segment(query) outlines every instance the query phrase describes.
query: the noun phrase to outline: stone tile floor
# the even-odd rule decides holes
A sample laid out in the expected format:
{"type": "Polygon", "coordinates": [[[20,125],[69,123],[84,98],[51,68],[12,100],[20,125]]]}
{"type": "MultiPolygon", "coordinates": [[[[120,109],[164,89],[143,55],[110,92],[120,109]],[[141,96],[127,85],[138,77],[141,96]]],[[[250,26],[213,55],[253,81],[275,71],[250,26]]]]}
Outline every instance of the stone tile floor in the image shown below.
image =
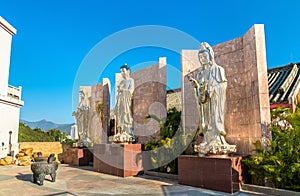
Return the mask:
{"type": "MultiPolygon", "coordinates": [[[[24,196],[45,195],[60,196],[65,195],[69,196],[94,195],[161,195],[191,196],[204,195],[230,195],[230,194],[192,187],[189,186],[179,185],[176,180],[146,175],[124,178],[93,172],[91,167],[72,167],[65,164],[60,164],[57,173],[57,178],[56,182],[50,182],[50,175],[47,176],[43,186],[32,183],[32,173],[29,166],[0,166],[0,196],[20,195],[24,196]]],[[[250,195],[255,195],[254,193],[246,192],[241,192],[234,194],[243,196],[250,195]]]]}

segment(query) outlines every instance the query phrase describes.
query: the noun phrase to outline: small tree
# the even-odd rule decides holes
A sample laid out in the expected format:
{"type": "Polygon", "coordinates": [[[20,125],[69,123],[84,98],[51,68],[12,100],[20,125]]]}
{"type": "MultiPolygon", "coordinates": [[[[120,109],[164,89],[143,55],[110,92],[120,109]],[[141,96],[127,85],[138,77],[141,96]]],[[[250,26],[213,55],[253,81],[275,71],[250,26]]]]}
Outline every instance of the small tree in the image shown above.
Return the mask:
{"type": "Polygon", "coordinates": [[[47,134],[54,139],[54,141],[62,142],[63,141],[67,138],[66,133],[54,128],[55,129],[51,129],[47,131],[47,134]]]}

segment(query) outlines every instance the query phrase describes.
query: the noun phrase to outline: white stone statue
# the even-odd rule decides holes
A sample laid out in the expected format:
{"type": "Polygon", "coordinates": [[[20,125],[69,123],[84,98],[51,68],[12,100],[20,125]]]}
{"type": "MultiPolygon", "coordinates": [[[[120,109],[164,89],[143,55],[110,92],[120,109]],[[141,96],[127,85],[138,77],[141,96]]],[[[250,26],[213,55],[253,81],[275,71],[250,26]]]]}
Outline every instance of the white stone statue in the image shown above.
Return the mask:
{"type": "Polygon", "coordinates": [[[133,132],[133,127],[132,106],[132,99],[134,88],[134,82],[133,78],[130,77],[130,70],[129,66],[126,64],[122,66],[121,65],[120,70],[122,78],[118,85],[117,86],[117,92],[115,110],[116,120],[117,130],[117,134],[113,137],[113,142],[118,143],[130,143],[134,142],[135,138],[133,132]]]}
{"type": "Polygon", "coordinates": [[[207,42],[202,42],[200,45],[200,49],[198,53],[199,60],[201,65],[198,76],[195,80],[191,75],[188,76],[191,83],[194,88],[195,93],[198,105],[200,116],[200,130],[203,134],[203,141],[199,145],[195,145],[194,149],[201,156],[209,154],[230,154],[236,152],[236,145],[230,145],[226,142],[225,137],[226,133],[224,125],[226,96],[227,80],[225,76],[225,72],[223,68],[215,63],[214,57],[214,53],[212,48],[207,42]]]}
{"type": "Polygon", "coordinates": [[[73,116],[75,116],[76,120],[77,127],[78,131],[78,145],[81,147],[90,145],[89,144],[88,137],[89,119],[90,100],[89,99],[86,91],[84,90],[82,90],[78,93],[80,93],[80,101],[78,105],[77,110],[73,112],[73,116]]]}

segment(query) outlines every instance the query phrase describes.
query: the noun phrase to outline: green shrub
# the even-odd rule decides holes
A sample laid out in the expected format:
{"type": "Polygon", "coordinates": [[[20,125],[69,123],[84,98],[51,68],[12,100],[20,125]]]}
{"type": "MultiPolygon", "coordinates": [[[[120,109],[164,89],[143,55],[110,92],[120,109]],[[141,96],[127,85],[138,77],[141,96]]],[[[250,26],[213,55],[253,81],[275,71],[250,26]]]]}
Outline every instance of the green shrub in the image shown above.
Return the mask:
{"type": "Polygon", "coordinates": [[[289,111],[283,108],[279,108],[271,112],[272,120],[271,128],[272,134],[272,141],[270,141],[270,150],[263,150],[260,141],[256,141],[254,150],[255,154],[244,161],[249,168],[249,172],[253,177],[255,184],[273,186],[273,187],[300,191],[300,121],[299,123],[300,115],[300,111],[299,106],[294,114],[289,113],[289,111]],[[285,129],[278,126],[274,124],[274,120],[278,117],[282,120],[286,120],[291,124],[293,128],[285,129]]]}
{"type": "Polygon", "coordinates": [[[150,118],[155,120],[159,123],[160,127],[160,132],[161,140],[157,141],[150,141],[144,145],[144,149],[151,151],[151,160],[152,164],[156,171],[171,173],[178,173],[178,162],[177,158],[173,160],[173,158],[183,153],[184,149],[188,146],[192,139],[190,134],[184,134],[180,125],[181,121],[181,112],[175,108],[171,108],[173,109],[168,110],[166,118],[159,119],[157,116],[151,114],[147,114],[146,119],[150,118]],[[164,163],[162,167],[162,163],[164,163]]]}
{"type": "Polygon", "coordinates": [[[23,123],[19,123],[18,142],[53,142],[57,141],[61,142],[64,141],[71,142],[72,140],[67,139],[66,133],[61,131],[57,129],[51,129],[46,132],[43,131],[39,128],[32,129],[28,126],[24,125],[23,123]]]}

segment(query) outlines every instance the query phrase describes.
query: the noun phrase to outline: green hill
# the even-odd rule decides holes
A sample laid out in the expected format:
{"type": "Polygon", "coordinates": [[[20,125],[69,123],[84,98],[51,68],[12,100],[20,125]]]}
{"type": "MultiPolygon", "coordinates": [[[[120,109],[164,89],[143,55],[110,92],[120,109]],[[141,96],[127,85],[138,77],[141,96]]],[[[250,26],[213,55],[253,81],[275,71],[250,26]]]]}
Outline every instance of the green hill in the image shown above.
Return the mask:
{"type": "Polygon", "coordinates": [[[24,125],[23,123],[19,123],[19,127],[18,140],[20,142],[49,142],[62,141],[66,140],[66,133],[63,132],[57,129],[51,129],[46,132],[42,131],[40,128],[36,128],[32,129],[28,126],[24,125]]]}

